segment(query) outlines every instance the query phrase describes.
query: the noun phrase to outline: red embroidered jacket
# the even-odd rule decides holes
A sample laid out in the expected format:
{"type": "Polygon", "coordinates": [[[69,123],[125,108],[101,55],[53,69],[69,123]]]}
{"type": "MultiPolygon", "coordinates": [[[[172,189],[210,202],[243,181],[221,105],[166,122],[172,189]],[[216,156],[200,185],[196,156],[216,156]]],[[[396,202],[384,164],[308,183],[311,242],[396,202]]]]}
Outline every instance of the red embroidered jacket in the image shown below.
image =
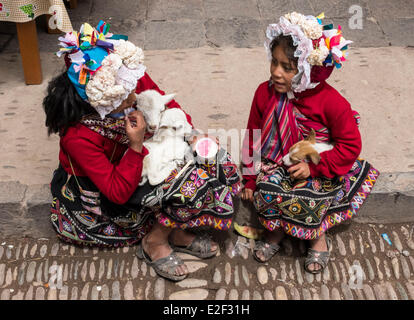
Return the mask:
{"type": "MultiPolygon", "coordinates": [[[[362,144],[360,133],[353,115],[351,107],[348,101],[337,92],[334,88],[323,80],[316,88],[299,93],[295,93],[296,99],[291,100],[293,103],[303,115],[313,120],[321,123],[329,129],[331,140],[335,142],[335,146],[332,150],[321,153],[321,162],[317,165],[309,163],[311,177],[324,176],[330,178],[343,175],[349,171],[361,152],[362,144]]],[[[268,107],[273,88],[269,88],[268,81],[259,85],[254,95],[247,126],[249,132],[254,129],[262,129],[262,117],[268,107]]],[[[256,189],[256,175],[242,175],[245,180],[245,187],[254,190],[256,189]]],[[[250,139],[249,150],[251,156],[253,147],[253,141],[250,139]]]]}
{"type": "MultiPolygon", "coordinates": [[[[141,153],[139,153],[124,145],[118,143],[114,153],[115,142],[109,139],[104,137],[81,124],[78,124],[69,128],[66,134],[60,140],[60,146],[59,161],[66,172],[73,174],[70,165],[67,154],[69,154],[76,176],[87,176],[103,194],[111,201],[118,204],[122,204],[127,201],[138,186],[141,176],[143,159],[148,154],[148,150],[144,146],[141,153]],[[113,160],[111,164],[110,159],[113,153],[113,160]]],[[[145,75],[137,82],[136,94],[149,89],[156,90],[164,95],[164,91],[160,90],[146,72],[145,75]]],[[[166,106],[170,108],[181,108],[178,103],[173,100],[166,106]]],[[[188,122],[192,124],[191,117],[187,115],[188,122]]]]}

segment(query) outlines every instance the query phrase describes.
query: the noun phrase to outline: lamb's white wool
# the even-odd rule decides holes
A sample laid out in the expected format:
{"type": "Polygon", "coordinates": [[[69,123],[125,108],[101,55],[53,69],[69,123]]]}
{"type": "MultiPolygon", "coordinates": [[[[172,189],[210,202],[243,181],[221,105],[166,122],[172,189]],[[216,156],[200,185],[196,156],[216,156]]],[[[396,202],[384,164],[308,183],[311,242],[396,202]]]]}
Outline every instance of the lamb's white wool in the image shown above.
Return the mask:
{"type": "Polygon", "coordinates": [[[162,95],[154,90],[147,90],[136,96],[138,109],[142,111],[147,124],[148,130],[155,132],[153,136],[144,142],[144,146],[148,149],[149,153],[144,159],[143,164],[142,177],[140,185],[144,184],[148,180],[151,185],[157,185],[163,182],[170,174],[175,169],[183,165],[188,161],[193,160],[192,150],[188,143],[185,141],[184,137],[192,132],[192,127],[187,121],[185,113],[181,110],[177,108],[165,109],[165,105],[173,99],[176,94],[162,95]]]}
{"type": "Polygon", "coordinates": [[[161,112],[165,110],[165,105],[167,104],[174,98],[175,94],[162,95],[155,90],[146,90],[136,96],[137,108],[143,113],[145,120],[147,124],[147,130],[153,132],[158,129],[161,117],[161,112]]]}
{"type": "Polygon", "coordinates": [[[161,113],[161,117],[159,126],[161,128],[165,127],[166,128],[173,128],[176,130],[176,134],[182,136],[186,136],[192,133],[192,126],[188,122],[185,113],[181,109],[177,108],[170,108],[172,109],[167,109],[161,113]]]}
{"type": "Polygon", "coordinates": [[[183,135],[177,132],[175,129],[163,127],[159,129],[153,137],[145,142],[144,145],[150,153],[144,158],[141,184],[145,183],[147,178],[151,185],[155,185],[159,184],[167,178],[173,170],[178,168],[178,166],[183,165],[189,160],[193,159],[192,150],[188,143],[184,139],[183,135]]]}

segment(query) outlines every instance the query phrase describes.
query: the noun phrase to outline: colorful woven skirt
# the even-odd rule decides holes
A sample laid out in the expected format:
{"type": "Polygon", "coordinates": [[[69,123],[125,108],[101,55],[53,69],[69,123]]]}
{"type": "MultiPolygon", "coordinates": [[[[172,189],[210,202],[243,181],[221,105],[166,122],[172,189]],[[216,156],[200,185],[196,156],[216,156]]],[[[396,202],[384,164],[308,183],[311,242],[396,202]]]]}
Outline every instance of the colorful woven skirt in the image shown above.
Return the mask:
{"type": "Polygon", "coordinates": [[[259,220],[264,227],[270,231],[280,228],[287,234],[303,240],[310,240],[317,239],[332,227],[350,219],[355,216],[371,191],[380,173],[363,159],[358,159],[346,175],[332,179],[322,177],[314,178],[310,177],[305,180],[291,180],[290,175],[284,167],[279,167],[267,161],[262,163],[261,172],[258,176],[254,204],[259,216],[259,220]]]}
{"type": "Polygon", "coordinates": [[[73,244],[80,245],[108,247],[121,247],[134,245],[143,238],[146,233],[150,231],[153,222],[151,219],[151,211],[147,209],[133,210],[111,203],[102,197],[99,192],[89,179],[85,177],[77,177],[77,183],[74,176],[69,176],[61,166],[55,171],[51,184],[51,190],[53,198],[51,209],[51,222],[59,238],[64,241],[73,244]],[[81,186],[81,191],[78,185],[78,181],[81,186]]]}
{"type": "Polygon", "coordinates": [[[51,184],[51,190],[53,198],[51,209],[51,222],[59,238],[67,242],[79,245],[114,247],[132,246],[139,241],[149,232],[156,221],[168,227],[185,229],[206,226],[221,230],[228,230],[231,225],[234,211],[232,198],[240,192],[240,176],[229,154],[221,149],[218,154],[217,161],[212,164],[195,164],[189,167],[177,178],[178,170],[174,170],[166,180],[158,186],[152,187],[148,184],[139,187],[125,205],[118,205],[111,202],[103,195],[99,191],[89,178],[69,176],[61,166],[55,172],[51,184]]]}
{"type": "Polygon", "coordinates": [[[236,164],[233,163],[230,155],[224,149],[220,149],[218,153],[216,162],[208,164],[202,164],[198,163],[190,166],[177,178],[178,170],[172,171],[169,177],[161,184],[154,188],[149,192],[142,196],[142,192],[137,188],[137,195],[132,196],[129,203],[136,203],[139,208],[140,206],[150,208],[154,211],[158,222],[168,227],[187,229],[204,226],[212,227],[219,230],[227,230],[230,228],[234,211],[233,201],[233,197],[239,193],[241,189],[241,181],[236,164]]]}

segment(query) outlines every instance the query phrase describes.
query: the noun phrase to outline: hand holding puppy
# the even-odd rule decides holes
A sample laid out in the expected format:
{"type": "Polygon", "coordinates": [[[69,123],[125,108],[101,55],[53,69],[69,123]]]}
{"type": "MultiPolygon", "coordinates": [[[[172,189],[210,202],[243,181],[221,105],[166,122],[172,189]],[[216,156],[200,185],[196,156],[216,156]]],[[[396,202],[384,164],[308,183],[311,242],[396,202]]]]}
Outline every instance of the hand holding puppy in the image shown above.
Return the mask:
{"type": "Polygon", "coordinates": [[[309,177],[310,175],[310,171],[309,164],[306,162],[301,162],[289,168],[288,171],[290,174],[291,178],[298,180],[301,179],[305,179],[309,177]]]}

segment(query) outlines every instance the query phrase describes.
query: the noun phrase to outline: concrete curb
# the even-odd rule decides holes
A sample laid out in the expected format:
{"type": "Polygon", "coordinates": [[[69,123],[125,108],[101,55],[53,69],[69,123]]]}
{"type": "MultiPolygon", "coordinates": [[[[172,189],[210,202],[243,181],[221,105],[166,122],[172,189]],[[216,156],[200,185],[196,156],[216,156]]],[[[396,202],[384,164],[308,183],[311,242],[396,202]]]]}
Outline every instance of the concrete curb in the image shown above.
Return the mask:
{"type": "MultiPolygon", "coordinates": [[[[49,216],[49,210],[52,199],[50,192],[49,185],[24,185],[17,181],[0,182],[0,233],[4,236],[13,236],[17,235],[33,237],[54,237],[55,235],[50,225],[49,216]]],[[[373,191],[361,209],[355,221],[361,223],[393,223],[414,222],[414,217],[412,213],[414,206],[414,172],[395,172],[393,173],[382,173],[375,185],[373,191]]],[[[254,209],[252,205],[244,202],[237,198],[234,203],[236,212],[235,219],[239,224],[249,224],[258,227],[258,222],[252,214],[254,209]]]]}

